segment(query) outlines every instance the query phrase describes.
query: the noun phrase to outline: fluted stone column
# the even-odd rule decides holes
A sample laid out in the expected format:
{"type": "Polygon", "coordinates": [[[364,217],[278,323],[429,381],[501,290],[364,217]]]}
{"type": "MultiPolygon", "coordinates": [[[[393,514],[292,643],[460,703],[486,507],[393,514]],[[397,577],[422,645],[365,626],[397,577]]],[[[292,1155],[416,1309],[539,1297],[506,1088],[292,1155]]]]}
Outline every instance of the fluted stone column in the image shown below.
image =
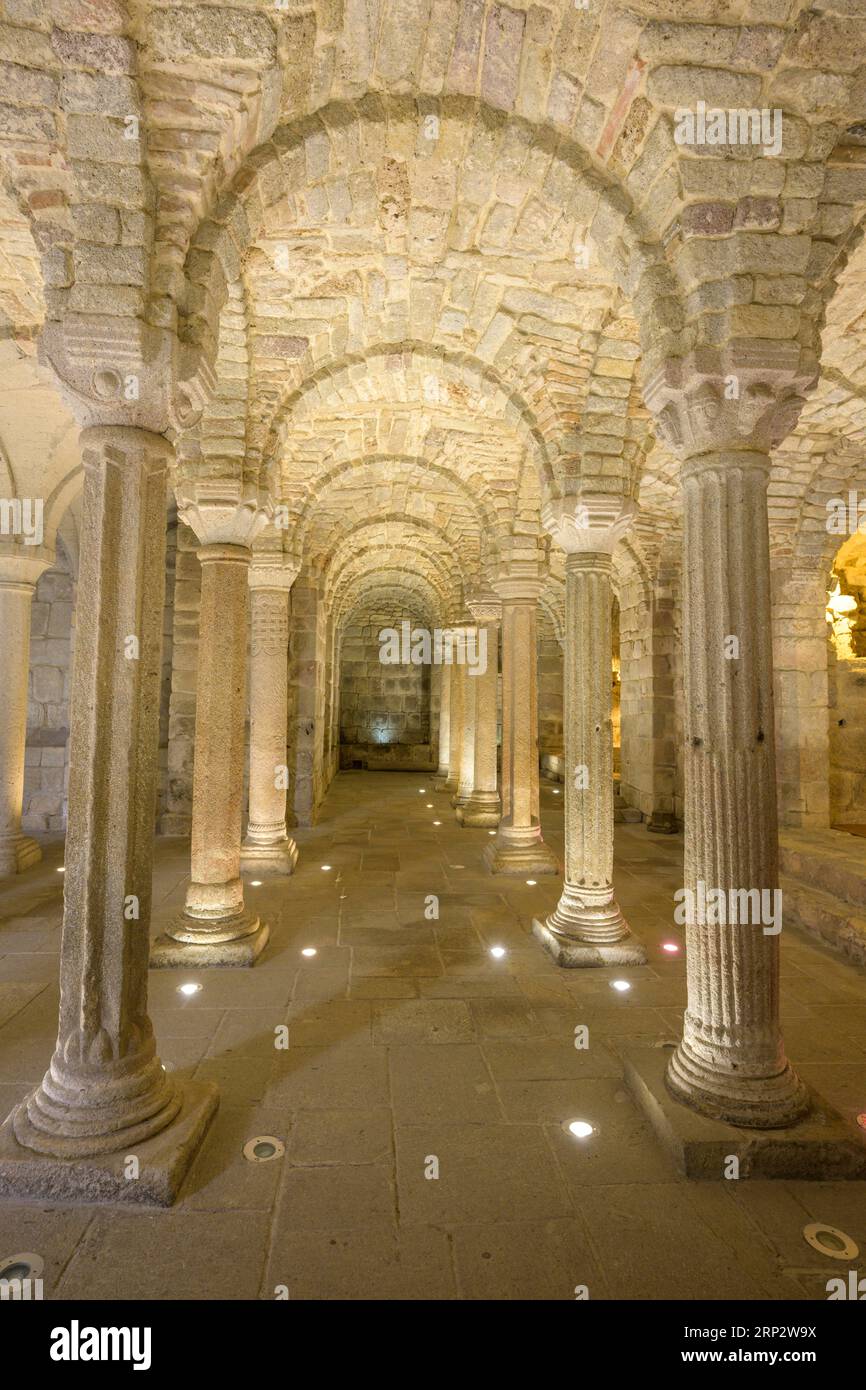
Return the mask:
{"type": "Polygon", "coordinates": [[[438,760],[437,777],[447,780],[449,769],[451,685],[450,667],[444,664],[439,667],[439,723],[438,760]]]}
{"type": "Polygon", "coordinates": [[[564,665],[565,819],[565,878],[561,900],[546,921],[534,921],[533,931],[561,966],[581,966],[645,963],[647,953],[632,935],[613,894],[614,823],[611,703],[612,636],[612,552],[631,522],[634,506],[616,495],[585,495],[546,502],[543,512],[544,525],[566,553],[566,628],[564,665]]]}
{"type": "Polygon", "coordinates": [[[458,650],[458,641],[455,629],[451,629],[449,649],[451,664],[445,667],[449,682],[449,741],[448,774],[440,789],[452,794],[452,799],[457,794],[460,770],[463,729],[463,676],[462,669],[457,660],[458,650]]]}
{"type": "Polygon", "coordinates": [[[179,493],[179,514],[197,534],[202,574],[191,842],[191,875],[184,910],[166,923],[164,935],[153,945],[152,966],[252,966],[264,948],[270,931],[254,910],[246,909],[240,871],[244,773],[249,577],[252,540],[268,521],[266,513],[231,487],[214,496],[201,490],[189,502],[179,493]]]}
{"type": "Polygon", "coordinates": [[[457,789],[452,801],[458,822],[462,822],[463,808],[471,798],[474,782],[476,723],[476,699],[477,677],[472,676],[468,660],[470,653],[469,643],[475,640],[475,629],[471,626],[464,626],[458,630],[460,663],[457,668],[460,681],[460,704],[462,724],[460,746],[460,758],[457,789]]]}
{"type": "Polygon", "coordinates": [[[779,934],[751,908],[744,923],[718,923],[706,906],[706,893],[720,889],[729,904],[734,893],[778,889],[778,860],[767,493],[771,446],[787,433],[803,400],[793,390],[781,346],[766,366],[763,349],[753,351],[742,367],[734,360],[714,378],[688,377],[680,364],[648,387],[648,403],[659,408],[666,436],[685,458],[682,471],[684,514],[684,582],[685,886],[688,1000],[682,1039],[667,1065],[667,1087],[676,1098],[713,1118],[748,1127],[772,1128],[790,1125],[809,1108],[807,1092],[785,1056],[779,1021],[779,934]],[[726,383],[738,386],[733,400],[726,383]]]}
{"type": "Polygon", "coordinates": [[[286,734],[288,709],[288,664],[289,594],[296,572],[284,565],[281,556],[269,554],[256,558],[248,573],[251,595],[249,818],[241,857],[242,868],[264,873],[291,874],[298,859],[297,847],[287,832],[286,734]]]}
{"type": "Polygon", "coordinates": [[[469,603],[470,611],[479,624],[479,634],[483,634],[485,662],[479,673],[470,677],[475,690],[475,723],[473,785],[470,798],[462,807],[461,821],[464,826],[494,828],[499,825],[502,807],[497,785],[497,698],[498,676],[498,622],[501,612],[501,602],[480,600],[469,603]]]}
{"type": "Polygon", "coordinates": [[[32,597],[39,577],[52,564],[52,558],[37,549],[16,544],[0,552],[0,630],[4,650],[3,677],[0,681],[0,876],[18,873],[38,863],[41,858],[41,848],[35,840],[23,834],[21,828],[25,762],[32,597]]]}
{"type": "Polygon", "coordinates": [[[171,1201],[216,1107],[215,1088],[179,1082],[160,1065],[147,1008],[147,970],[157,766],[165,560],[167,443],[162,437],[130,427],[84,429],[81,440],[85,477],[78,607],[71,705],[71,744],[59,1027],[55,1052],[42,1083],[13,1113],[0,1132],[0,1193],[90,1200],[171,1201]],[[137,1172],[130,1171],[129,1156],[137,1158],[137,1172]]]}
{"type": "Polygon", "coordinates": [[[536,607],[544,581],[536,573],[504,577],[492,585],[502,601],[502,815],[496,836],[485,849],[485,859],[492,872],[520,875],[558,872],[556,857],[542,839],[539,810],[536,607]]]}

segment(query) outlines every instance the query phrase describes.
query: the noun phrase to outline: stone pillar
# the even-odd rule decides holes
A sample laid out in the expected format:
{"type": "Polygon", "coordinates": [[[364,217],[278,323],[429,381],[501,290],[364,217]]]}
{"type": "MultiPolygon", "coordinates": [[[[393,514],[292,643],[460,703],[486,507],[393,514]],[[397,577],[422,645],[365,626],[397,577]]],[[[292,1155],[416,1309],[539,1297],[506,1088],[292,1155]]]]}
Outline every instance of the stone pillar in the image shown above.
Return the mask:
{"type": "Polygon", "coordinates": [[[448,778],[449,766],[451,689],[450,667],[444,664],[439,666],[439,743],[438,766],[436,775],[444,780],[448,778]]]}
{"type": "Polygon", "coordinates": [[[613,763],[611,707],[612,633],[612,551],[630,525],[635,506],[616,495],[585,495],[547,502],[542,513],[545,526],[566,553],[566,630],[564,664],[565,815],[565,880],[559,904],[546,922],[534,921],[533,931],[561,966],[588,966],[646,963],[645,949],[633,938],[614,896],[612,880],[614,840],[613,763]]]}
{"type": "Polygon", "coordinates": [[[255,501],[241,497],[240,484],[201,484],[189,500],[178,490],[179,514],[199,537],[202,580],[197,686],[191,846],[191,875],[184,911],[165,923],[165,934],[154,944],[151,966],[252,966],[264,948],[270,933],[255,912],[245,908],[240,869],[244,771],[249,579],[252,541],[268,520],[255,501]]]}
{"type": "Polygon", "coordinates": [[[297,848],[286,829],[287,795],[287,745],[289,594],[296,572],[284,566],[281,556],[268,554],[256,558],[248,574],[251,597],[249,818],[242,854],[242,867],[260,873],[292,874],[298,855],[297,848]]]}
{"type": "Polygon", "coordinates": [[[476,691],[477,677],[471,677],[468,661],[476,635],[476,629],[468,624],[456,630],[458,663],[457,668],[460,684],[461,734],[460,739],[460,755],[457,790],[452,800],[458,822],[462,822],[463,808],[471,798],[474,782],[476,718],[476,691]]]}
{"type": "Polygon", "coordinates": [[[133,427],[86,428],[80,435],[85,475],[78,613],[73,672],[71,746],[59,1029],[56,1049],[42,1084],[18,1106],[0,1132],[0,1194],[26,1192],[37,1198],[171,1202],[216,1107],[215,1088],[177,1082],[160,1064],[147,1011],[147,969],[156,788],[165,562],[167,441],[133,427]],[[136,1176],[129,1173],[129,1155],[138,1159],[136,1176]]]}
{"type": "Polygon", "coordinates": [[[682,472],[684,510],[685,908],[688,998],[683,1037],[668,1064],[666,1086],[677,1099],[718,1120],[746,1127],[775,1128],[793,1124],[809,1107],[806,1091],[786,1057],[779,1024],[779,928],[756,909],[753,898],[772,900],[778,885],[778,860],[767,494],[771,447],[786,435],[803,402],[784,367],[786,355],[797,363],[799,350],[780,346],[767,366],[762,349],[752,348],[709,377],[675,362],[647,387],[647,403],[659,410],[665,436],[685,457],[682,472]],[[714,890],[724,896],[722,920],[706,898],[714,890]]]}
{"type": "Polygon", "coordinates": [[[475,689],[475,723],[473,785],[470,798],[462,807],[461,823],[466,826],[493,828],[498,827],[502,808],[497,786],[497,697],[498,675],[498,622],[501,612],[500,601],[477,600],[469,604],[470,611],[479,624],[479,661],[483,654],[484,661],[479,665],[477,674],[470,674],[469,683],[475,689]]]}
{"type": "Polygon", "coordinates": [[[444,668],[449,678],[449,739],[448,774],[440,789],[453,795],[457,794],[461,761],[461,754],[463,730],[463,678],[462,669],[456,660],[457,630],[452,628],[449,632],[448,652],[451,664],[444,668]]]}
{"type": "Polygon", "coordinates": [[[27,721],[31,610],[32,599],[39,576],[52,564],[52,558],[39,553],[38,548],[15,544],[0,552],[0,629],[4,648],[3,677],[0,683],[0,876],[18,873],[38,863],[41,858],[41,848],[35,840],[24,835],[21,830],[27,721]]]}
{"type": "Polygon", "coordinates": [[[499,579],[493,586],[502,600],[502,815],[496,836],[485,849],[485,859],[492,872],[522,875],[557,872],[556,857],[542,839],[539,811],[536,606],[543,584],[536,562],[529,564],[534,573],[520,573],[499,579]]]}

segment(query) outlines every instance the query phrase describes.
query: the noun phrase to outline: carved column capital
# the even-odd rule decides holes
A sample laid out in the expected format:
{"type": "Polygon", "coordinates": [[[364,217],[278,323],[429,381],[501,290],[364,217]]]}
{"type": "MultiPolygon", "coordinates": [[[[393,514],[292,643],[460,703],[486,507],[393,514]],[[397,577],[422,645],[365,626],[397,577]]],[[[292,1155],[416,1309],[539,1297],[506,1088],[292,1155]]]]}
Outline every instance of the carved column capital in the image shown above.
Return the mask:
{"type": "Polygon", "coordinates": [[[743,342],[730,344],[723,350],[703,348],[681,358],[669,358],[644,382],[644,399],[656,418],[659,436],[674,453],[683,458],[710,452],[740,451],[747,449],[767,451],[779,444],[793,429],[818,374],[814,356],[794,343],[743,342]]]}
{"type": "Polygon", "coordinates": [[[548,497],[542,504],[542,524],[558,545],[568,556],[592,553],[612,554],[616,546],[630,528],[637,513],[637,507],[634,502],[617,494],[583,492],[562,497],[548,497]]]}
{"type": "Polygon", "coordinates": [[[255,539],[267,526],[269,519],[269,505],[263,503],[256,491],[246,486],[240,478],[203,478],[178,481],[177,487],[178,517],[192,529],[201,545],[231,545],[251,548],[255,539]]]}

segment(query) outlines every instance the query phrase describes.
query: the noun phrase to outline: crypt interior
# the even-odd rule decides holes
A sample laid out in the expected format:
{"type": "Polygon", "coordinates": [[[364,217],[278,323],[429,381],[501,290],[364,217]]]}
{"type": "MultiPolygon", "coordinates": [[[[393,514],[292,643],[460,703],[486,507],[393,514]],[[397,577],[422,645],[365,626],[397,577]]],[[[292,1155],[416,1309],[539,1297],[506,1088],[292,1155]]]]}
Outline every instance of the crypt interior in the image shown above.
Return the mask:
{"type": "Polygon", "coordinates": [[[827,1279],[866,1248],[866,28],[865,0],[364,0],[261,0],[171,5],[145,0],[3,0],[0,43],[0,1117],[0,1274],[29,1268],[53,1299],[824,1299],[827,1279]],[[683,123],[697,109],[770,115],[723,142],[683,123]]]}

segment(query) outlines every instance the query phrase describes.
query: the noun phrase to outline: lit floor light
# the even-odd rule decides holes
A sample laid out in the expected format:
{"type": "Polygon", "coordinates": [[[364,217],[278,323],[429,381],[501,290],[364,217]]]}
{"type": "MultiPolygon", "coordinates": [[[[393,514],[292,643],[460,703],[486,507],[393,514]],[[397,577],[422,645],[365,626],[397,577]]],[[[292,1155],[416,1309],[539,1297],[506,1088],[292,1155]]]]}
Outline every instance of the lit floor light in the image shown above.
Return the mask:
{"type": "Polygon", "coordinates": [[[662,950],[669,954],[677,954],[679,951],[679,947],[677,943],[671,942],[664,942],[662,945],[662,950]]]}
{"type": "Polygon", "coordinates": [[[494,830],[489,830],[488,833],[489,836],[494,836],[498,833],[494,830]]]}
{"type": "Polygon", "coordinates": [[[316,956],[317,953],[316,948],[310,947],[302,948],[301,952],[302,956],[310,958],[316,956]]]}
{"type": "Polygon", "coordinates": [[[321,867],[322,871],[330,871],[332,867],[330,864],[322,864],[321,867]]]}
{"type": "Polygon", "coordinates": [[[426,807],[431,810],[433,806],[433,803],[426,803],[426,807]]]}
{"type": "Polygon", "coordinates": [[[256,886],[254,887],[262,886],[262,880],[250,880],[250,886],[256,886]]]}
{"type": "Polygon", "coordinates": [[[623,980],[615,980],[610,982],[610,987],[618,992],[626,992],[630,990],[631,986],[630,982],[623,980]]]}
{"type": "Polygon", "coordinates": [[[442,822],[438,820],[434,820],[432,824],[435,826],[441,826],[442,822]]]}
{"type": "Polygon", "coordinates": [[[537,882],[536,880],[528,879],[526,882],[527,886],[536,886],[537,882]]]}
{"type": "Polygon", "coordinates": [[[490,955],[496,959],[502,959],[506,954],[506,949],[501,946],[494,946],[490,948],[490,955]]]}
{"type": "Polygon", "coordinates": [[[556,795],[560,795],[560,791],[557,787],[552,789],[552,794],[556,795]]]}
{"type": "Polygon", "coordinates": [[[425,794],[426,790],[426,788],[423,788],[419,789],[419,794],[425,794]]]}
{"type": "Polygon", "coordinates": [[[201,991],[203,985],[193,982],[189,982],[183,984],[178,987],[178,992],[185,996],[192,996],[201,991]]]}
{"type": "Polygon", "coordinates": [[[65,872],[65,866],[59,866],[56,871],[61,874],[65,872]]]}
{"type": "Polygon", "coordinates": [[[566,1124],[567,1131],[575,1137],[581,1139],[587,1138],[594,1133],[592,1125],[585,1121],[581,1120],[574,1120],[566,1124]]]}

